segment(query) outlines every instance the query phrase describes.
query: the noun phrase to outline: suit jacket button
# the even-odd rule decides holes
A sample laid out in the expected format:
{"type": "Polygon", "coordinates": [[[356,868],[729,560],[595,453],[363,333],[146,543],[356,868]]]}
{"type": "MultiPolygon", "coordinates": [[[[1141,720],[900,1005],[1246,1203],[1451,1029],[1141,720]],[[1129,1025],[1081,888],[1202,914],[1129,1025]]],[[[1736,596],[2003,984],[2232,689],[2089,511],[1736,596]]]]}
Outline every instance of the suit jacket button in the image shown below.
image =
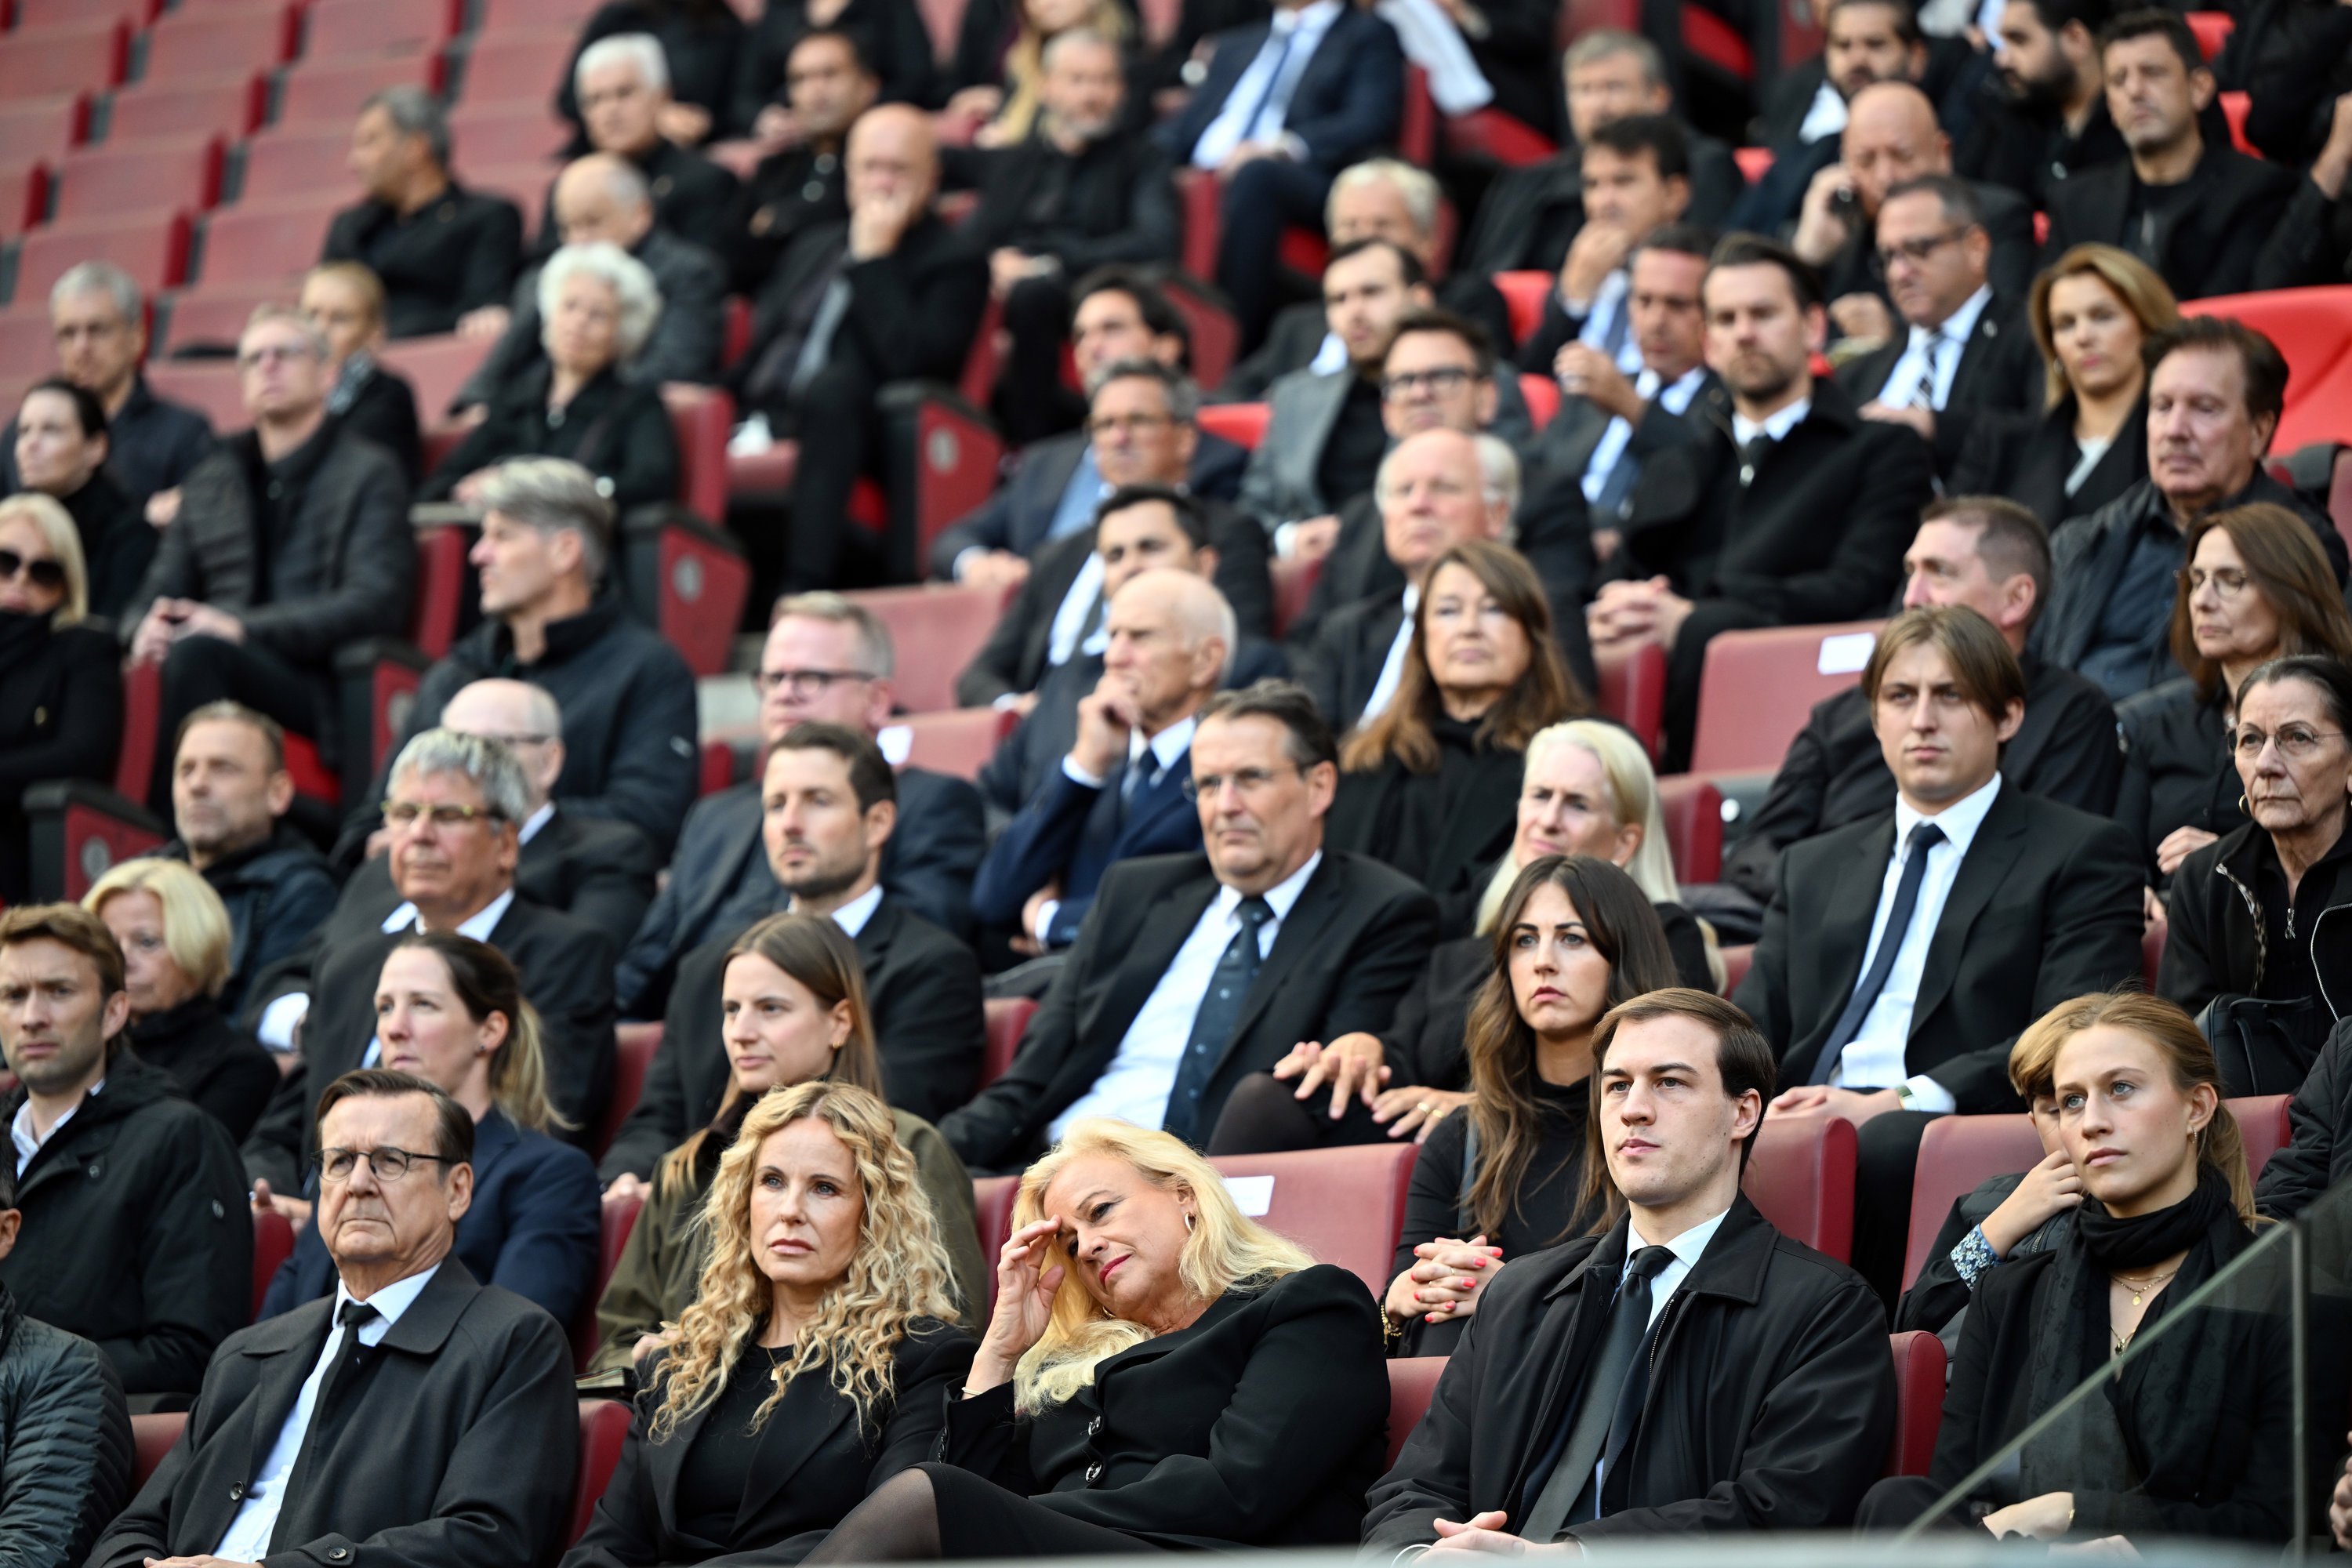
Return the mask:
{"type": "Polygon", "coordinates": [[[1103,1418],[1098,1415],[1089,1421],[1086,1429],[1087,1436],[1090,1438],[1099,1436],[1103,1426],[1103,1418]]]}
{"type": "Polygon", "coordinates": [[[1090,1485],[1098,1481],[1104,1468],[1102,1462],[1098,1460],[1088,1466],[1085,1473],[1085,1479],[1090,1485]]]}
{"type": "Polygon", "coordinates": [[[235,1483],[229,1489],[228,1494],[230,1500],[240,1502],[244,1500],[247,1490],[246,1486],[242,1483],[235,1483]]]}
{"type": "Polygon", "coordinates": [[[330,1550],[327,1555],[330,1560],[338,1562],[345,1560],[352,1555],[349,1547],[338,1546],[330,1550]]]}

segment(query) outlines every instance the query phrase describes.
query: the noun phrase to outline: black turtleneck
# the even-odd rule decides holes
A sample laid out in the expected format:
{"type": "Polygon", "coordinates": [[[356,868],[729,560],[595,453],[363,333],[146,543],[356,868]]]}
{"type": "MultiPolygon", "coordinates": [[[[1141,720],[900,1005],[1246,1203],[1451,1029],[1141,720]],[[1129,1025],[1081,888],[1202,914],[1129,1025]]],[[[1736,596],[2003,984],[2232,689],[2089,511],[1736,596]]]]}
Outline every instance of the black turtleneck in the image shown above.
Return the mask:
{"type": "Polygon", "coordinates": [[[134,1021],[129,1031],[131,1045],[141,1059],[168,1074],[184,1097],[221,1122],[238,1143],[246,1139],[278,1086],[280,1075],[273,1058],[252,1036],[230,1024],[211,997],[198,996],[167,1011],[134,1021]]]}
{"type": "Polygon", "coordinates": [[[146,522],[140,508],[107,471],[100,468],[79,490],[59,499],[75,523],[88,569],[89,614],[113,619],[120,616],[140,584],[156,551],[162,533],[146,522]]]}

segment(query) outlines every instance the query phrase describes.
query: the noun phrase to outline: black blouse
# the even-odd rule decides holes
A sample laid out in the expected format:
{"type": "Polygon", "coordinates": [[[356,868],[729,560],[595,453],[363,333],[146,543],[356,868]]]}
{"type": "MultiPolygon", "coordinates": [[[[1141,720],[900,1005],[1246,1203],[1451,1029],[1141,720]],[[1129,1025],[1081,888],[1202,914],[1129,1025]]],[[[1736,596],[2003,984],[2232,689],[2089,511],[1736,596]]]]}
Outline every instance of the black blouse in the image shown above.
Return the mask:
{"type": "Polygon", "coordinates": [[[162,533],[144,520],[143,510],[102,468],[78,492],[58,499],[74,521],[83,551],[89,582],[89,612],[94,616],[119,618],[133,597],[159,545],[162,533]]]}
{"type": "Polygon", "coordinates": [[[759,1449],[759,1434],[752,1429],[752,1418],[774,1391],[774,1373],[792,1360],[793,1347],[764,1347],[755,1343],[746,1346],[697,1435],[679,1469],[675,1511],[681,1532],[710,1541],[730,1540],[759,1449]]]}
{"type": "Polygon", "coordinates": [[[2078,405],[2071,394],[2055,406],[2039,415],[1990,415],[1979,417],[1946,488],[1955,495],[2000,494],[2024,504],[2053,530],[2065,519],[2090,515],[2147,477],[2145,397],[2137,405],[2080,485],[2070,496],[2063,487],[2083,455],[2074,430],[2078,405]]]}
{"type": "Polygon", "coordinates": [[[1469,929],[1483,884],[1480,874],[1508,849],[1516,826],[1516,808],[1526,764],[1523,751],[1488,746],[1477,738],[1478,724],[1440,716],[1431,726],[1440,752],[1439,766],[1428,773],[1411,773],[1394,757],[1370,771],[1342,773],[1326,824],[1326,847],[1370,856],[1420,881],[1440,901],[1442,934],[1458,935],[1469,929]]]}
{"type": "Polygon", "coordinates": [[[487,415],[441,462],[418,493],[421,500],[447,500],[460,480],[480,468],[511,458],[536,456],[565,458],[580,463],[610,485],[608,496],[622,511],[677,498],[679,458],[672,427],[657,390],[625,384],[613,366],[598,374],[562,408],[550,407],[552,368],[543,354],[494,394],[487,415]]]}

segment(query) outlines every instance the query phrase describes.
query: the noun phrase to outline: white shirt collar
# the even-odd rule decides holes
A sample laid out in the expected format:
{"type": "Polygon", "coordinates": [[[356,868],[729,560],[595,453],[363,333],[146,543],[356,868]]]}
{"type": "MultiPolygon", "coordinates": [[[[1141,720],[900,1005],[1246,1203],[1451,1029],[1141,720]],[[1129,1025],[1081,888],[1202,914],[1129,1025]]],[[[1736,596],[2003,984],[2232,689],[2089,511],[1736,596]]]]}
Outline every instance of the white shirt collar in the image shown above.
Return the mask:
{"type": "Polygon", "coordinates": [[[853,940],[859,935],[877,910],[884,895],[884,889],[878,881],[863,894],[843,905],[833,912],[833,918],[838,927],[853,940]]]}
{"type": "Polygon", "coordinates": [[[1658,372],[1645,365],[1635,379],[1636,393],[1645,403],[1654,397],[1671,413],[1679,415],[1685,412],[1691,401],[1704,384],[1706,374],[1706,366],[1702,363],[1687,371],[1672,384],[1664,384],[1658,372]]]}
{"type": "Polygon", "coordinates": [[[1628,1259],[1642,1248],[1654,1245],[1664,1245],[1685,1268],[1694,1267],[1728,1215],[1728,1208],[1688,1227],[1664,1244],[1652,1243],[1641,1233],[1639,1218],[1629,1216],[1628,1259]]]}
{"type": "Polygon", "coordinates": [[[1276,10],[1271,19],[1271,34],[1277,37],[1295,29],[1302,29],[1311,33],[1321,33],[1332,26],[1343,10],[1343,0],[1314,0],[1311,4],[1293,11],[1276,10]]]}
{"type": "MultiPolygon", "coordinates": [[[[485,942],[515,900],[515,889],[510,886],[488,905],[456,927],[458,933],[485,942]]],[[[388,934],[404,931],[419,922],[419,913],[413,902],[403,902],[383,922],[381,930],[388,934]]]]}
{"type": "MultiPolygon", "coordinates": [[[[1323,852],[1319,847],[1299,868],[1263,895],[1272,910],[1274,922],[1278,923],[1286,918],[1322,860],[1323,852]]],[[[1237,889],[1221,884],[1217,903],[1220,919],[1232,919],[1244,896],[1237,889]]]]}
{"type": "Polygon", "coordinates": [[[1788,433],[1810,414],[1811,401],[1809,396],[1792,402],[1771,415],[1759,424],[1735,411],[1732,423],[1735,439],[1743,446],[1755,438],[1759,433],[1768,435],[1776,442],[1786,438],[1788,433]]]}
{"type": "Polygon", "coordinates": [[[1924,821],[1935,821],[1957,853],[1964,857],[2000,791],[2002,779],[1997,771],[1984,785],[1948,805],[1931,817],[1918,812],[1898,795],[1895,809],[1895,841],[1898,851],[1908,843],[1913,828],[1924,821]]]}
{"type": "Polygon", "coordinates": [[[53,1140],[85,1103],[102,1090],[106,1080],[102,1076],[85,1094],[82,1100],[58,1117],[45,1135],[36,1135],[33,1130],[32,1108],[29,1097],[19,1108],[11,1124],[11,1137],[16,1157],[16,1169],[20,1175],[30,1161],[47,1142],[53,1140]]]}
{"type": "Polygon", "coordinates": [[[527,818],[519,830],[519,843],[527,844],[552,818],[556,810],[555,803],[550,801],[538,808],[527,818]]]}
{"type": "Polygon", "coordinates": [[[1932,338],[1941,337],[1964,345],[1971,339],[1978,321],[1992,298],[1990,284],[1979,287],[1941,322],[1931,328],[1914,324],[1910,329],[1910,347],[1924,350],[1932,338]]]}
{"type": "Polygon", "coordinates": [[[1146,742],[1139,730],[1130,730],[1128,763],[1131,766],[1139,760],[1147,743],[1162,772],[1173,766],[1188,749],[1197,726],[1197,716],[1188,716],[1166,727],[1146,742]]]}
{"type": "MultiPolygon", "coordinates": [[[[441,1263],[437,1262],[421,1272],[402,1279],[382,1288],[366,1300],[377,1310],[383,1331],[386,1332],[413,1304],[437,1272],[441,1263]]],[[[356,1300],[339,1279],[335,1300],[335,1312],[339,1316],[343,1303],[356,1300]]],[[[367,1330],[362,1328],[362,1339],[368,1339],[367,1330]]]]}

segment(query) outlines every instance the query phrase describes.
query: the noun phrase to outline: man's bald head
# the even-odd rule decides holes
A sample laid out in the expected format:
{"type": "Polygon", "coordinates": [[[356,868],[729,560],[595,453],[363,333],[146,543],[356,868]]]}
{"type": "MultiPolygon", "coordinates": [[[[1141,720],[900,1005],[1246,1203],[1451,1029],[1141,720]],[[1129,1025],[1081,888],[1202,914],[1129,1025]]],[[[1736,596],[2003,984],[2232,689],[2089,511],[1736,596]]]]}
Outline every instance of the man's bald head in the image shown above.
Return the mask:
{"type": "Polygon", "coordinates": [[[566,245],[606,241],[631,250],[653,226],[655,214],[650,189],[643,174],[626,159],[613,153],[592,153],[574,161],[560,174],[554,186],[552,204],[558,231],[566,245]]]}
{"type": "Polygon", "coordinates": [[[1874,220],[1886,191],[1903,181],[1925,174],[1950,173],[1950,147],[1928,96],[1912,82],[1886,81],[1870,85],[1853,95],[1842,143],[1842,161],[1852,175],[1862,211],[1874,220]]]}
{"type": "Polygon", "coordinates": [[[1129,691],[1148,731],[1153,733],[1197,710],[1221,686],[1239,637],[1235,618],[1224,597],[1207,579],[1178,568],[1160,566],[1139,573],[1119,587],[1105,611],[1105,680],[1129,691]]]}
{"type": "Polygon", "coordinates": [[[1410,436],[1393,447],[1378,468],[1374,496],[1382,516],[1384,543],[1391,559],[1411,581],[1419,582],[1432,562],[1453,545],[1471,538],[1502,538],[1509,519],[1510,502],[1489,486],[1477,438],[1452,428],[1433,428],[1410,436]]]}
{"type": "Polygon", "coordinates": [[[498,741],[508,746],[522,767],[530,789],[533,811],[549,799],[564,761],[560,708],[552,695],[539,686],[513,679],[483,679],[462,687],[443,708],[439,727],[466,734],[498,741]]]}
{"type": "Polygon", "coordinates": [[[1234,616],[1223,595],[1209,579],[1179,567],[1155,567],[1136,575],[1120,589],[1114,602],[1123,605],[1154,606],[1164,612],[1190,647],[1197,647],[1202,639],[1216,636],[1230,647],[1234,639],[1234,616]]]}
{"type": "Polygon", "coordinates": [[[854,211],[868,197],[911,189],[927,204],[938,182],[937,140],[929,116],[906,104],[883,104],[870,109],[853,124],[846,142],[845,168],[848,204],[854,211]]]}

